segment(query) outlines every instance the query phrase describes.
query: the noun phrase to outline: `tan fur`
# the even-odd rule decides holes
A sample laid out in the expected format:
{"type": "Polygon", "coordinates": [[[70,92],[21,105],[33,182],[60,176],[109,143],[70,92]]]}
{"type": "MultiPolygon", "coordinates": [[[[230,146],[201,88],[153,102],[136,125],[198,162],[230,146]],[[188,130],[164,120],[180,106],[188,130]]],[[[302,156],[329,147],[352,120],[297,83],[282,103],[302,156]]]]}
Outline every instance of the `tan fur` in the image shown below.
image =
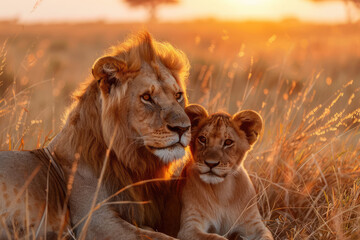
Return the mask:
{"type": "Polygon", "coordinates": [[[65,197],[66,188],[62,173],[55,169],[43,148],[38,150],[18,152],[19,151],[9,152],[1,152],[0,157],[0,186],[2,186],[0,197],[0,239],[7,239],[9,234],[15,238],[25,238],[25,236],[42,236],[46,235],[48,239],[52,239],[56,237],[56,233],[60,227],[61,221],[66,225],[69,223],[68,210],[63,211],[63,204],[65,197]],[[43,218],[43,224],[40,223],[43,218]]]}
{"type": "MultiPolygon", "coordinates": [[[[68,200],[72,225],[78,226],[74,230],[76,235],[82,239],[148,239],[173,239],[159,232],[144,230],[151,229],[171,233],[170,227],[163,223],[163,218],[166,214],[166,208],[173,197],[172,182],[159,181],[131,188],[110,199],[110,202],[127,202],[151,201],[147,204],[108,204],[93,212],[91,219],[86,227],[84,218],[89,213],[102,169],[105,168],[105,174],[95,202],[103,201],[127,185],[144,180],[163,177],[171,161],[182,157],[185,153],[184,149],[190,141],[190,121],[183,109],[187,101],[185,91],[185,82],[188,75],[189,64],[185,54],[168,44],[154,41],[146,31],[132,36],[124,42],[112,48],[109,52],[94,63],[92,71],[93,76],[74,95],[74,102],[65,118],[65,125],[59,134],[53,139],[48,148],[64,172],[66,182],[71,184],[71,194],[68,200]],[[145,94],[150,94],[153,102],[147,102],[141,97],[145,94]],[[184,93],[180,98],[176,98],[178,92],[184,93]],[[108,158],[108,164],[104,166],[104,160],[108,158]],[[77,169],[75,176],[71,175],[74,169],[77,169]]],[[[28,153],[15,154],[14,152],[5,152],[0,154],[0,187],[3,182],[8,189],[12,180],[23,176],[23,172],[17,170],[30,162],[29,172],[36,168],[38,162],[36,158],[31,159],[28,153]]],[[[30,202],[43,207],[45,194],[35,188],[29,190],[30,202]]],[[[32,184],[43,185],[46,178],[46,171],[41,172],[32,180],[32,184]]],[[[9,196],[0,194],[0,211],[10,211],[6,207],[9,196]]],[[[59,235],[60,221],[57,221],[56,229],[47,231],[59,235]]],[[[10,226],[13,219],[8,214],[4,225],[10,226]]],[[[0,237],[8,233],[0,227],[0,237]]],[[[54,218],[61,218],[62,208],[54,218]]],[[[34,228],[39,225],[38,220],[34,220],[34,228]]],[[[10,212],[19,210],[15,205],[10,212]]],[[[25,229],[27,223],[23,223],[20,228],[25,229]]],[[[25,182],[18,182],[19,188],[25,182]]],[[[49,202],[50,207],[57,203],[49,202]]],[[[176,219],[176,210],[172,217],[176,219]]],[[[56,185],[52,180],[50,186],[56,185]]]]}
{"type": "Polygon", "coordinates": [[[258,114],[252,111],[243,111],[233,116],[223,113],[219,113],[208,116],[206,110],[199,105],[190,105],[185,109],[192,122],[192,136],[191,147],[193,159],[185,169],[186,182],[182,194],[182,201],[183,207],[181,215],[181,229],[177,237],[184,240],[219,239],[252,239],[273,240],[272,235],[262,222],[257,206],[256,193],[246,171],[242,165],[242,161],[256,139],[262,127],[262,119],[258,114]],[[226,139],[233,140],[227,142],[232,144],[225,145],[226,139]]]}

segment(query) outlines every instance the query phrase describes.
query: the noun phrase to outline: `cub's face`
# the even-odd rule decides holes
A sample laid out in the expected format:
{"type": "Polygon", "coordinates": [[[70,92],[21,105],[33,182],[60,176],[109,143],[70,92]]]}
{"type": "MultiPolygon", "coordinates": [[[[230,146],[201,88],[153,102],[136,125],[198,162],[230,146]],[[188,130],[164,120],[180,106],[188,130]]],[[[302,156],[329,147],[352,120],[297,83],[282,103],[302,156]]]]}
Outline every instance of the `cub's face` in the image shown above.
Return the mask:
{"type": "Polygon", "coordinates": [[[191,120],[192,126],[192,139],[190,145],[194,161],[193,167],[197,170],[201,179],[207,183],[214,184],[222,182],[227,175],[235,173],[247,152],[256,141],[261,130],[262,126],[262,120],[259,114],[253,111],[243,111],[231,116],[225,113],[217,113],[209,116],[204,108],[199,105],[189,105],[185,110],[191,120]]]}
{"type": "Polygon", "coordinates": [[[211,183],[217,183],[223,181],[225,177],[237,168],[244,155],[250,148],[250,146],[243,131],[238,130],[232,121],[231,116],[224,114],[215,114],[205,119],[204,120],[195,133],[191,147],[196,167],[200,173],[200,177],[204,182],[211,183]]]}

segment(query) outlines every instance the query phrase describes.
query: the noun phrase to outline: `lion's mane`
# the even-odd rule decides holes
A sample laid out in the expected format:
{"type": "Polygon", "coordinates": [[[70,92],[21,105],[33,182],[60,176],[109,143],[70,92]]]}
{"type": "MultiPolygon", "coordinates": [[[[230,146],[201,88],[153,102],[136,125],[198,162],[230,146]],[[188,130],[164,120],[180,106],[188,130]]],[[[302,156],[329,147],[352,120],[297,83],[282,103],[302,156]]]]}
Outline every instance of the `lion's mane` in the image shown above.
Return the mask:
{"type": "MultiPolygon", "coordinates": [[[[104,138],[102,127],[115,127],[113,126],[103,126],[102,113],[105,107],[105,116],[113,120],[108,122],[116,123],[118,127],[116,136],[111,143],[113,149],[120,149],[121,156],[116,156],[112,150],[107,154],[109,158],[104,179],[104,183],[109,191],[114,192],[132,183],[147,179],[162,177],[168,166],[164,164],[151,154],[143,147],[139,147],[136,141],[128,138],[133,130],[126,127],[126,109],[130,104],[126,98],[121,98],[120,105],[117,100],[107,102],[107,106],[102,106],[100,93],[97,79],[90,77],[73,95],[74,101],[65,117],[66,121],[63,130],[67,136],[68,144],[72,146],[72,154],[84,161],[99,177],[108,147],[104,138]]],[[[105,55],[113,56],[125,62],[127,66],[125,76],[135,77],[144,62],[148,63],[156,73],[158,69],[157,63],[160,61],[168,69],[185,91],[185,84],[189,71],[189,63],[185,54],[174,48],[170,44],[153,41],[149,33],[144,32],[132,36],[122,43],[110,49],[105,55]]],[[[129,219],[142,219],[135,224],[140,224],[144,221],[149,222],[155,222],[159,220],[161,212],[157,207],[164,207],[165,202],[158,202],[156,195],[166,193],[160,185],[165,183],[153,183],[127,190],[118,200],[129,200],[133,201],[149,199],[156,202],[150,206],[138,206],[137,210],[129,207],[123,212],[129,219]]],[[[71,164],[62,161],[61,165],[67,165],[71,164]]]]}

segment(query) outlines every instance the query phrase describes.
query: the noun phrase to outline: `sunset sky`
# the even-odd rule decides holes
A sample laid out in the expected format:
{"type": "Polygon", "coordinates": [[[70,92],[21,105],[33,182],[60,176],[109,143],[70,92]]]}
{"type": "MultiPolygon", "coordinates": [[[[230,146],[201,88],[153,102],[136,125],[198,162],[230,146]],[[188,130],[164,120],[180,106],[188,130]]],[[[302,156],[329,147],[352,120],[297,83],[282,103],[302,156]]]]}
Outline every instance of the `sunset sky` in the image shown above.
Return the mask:
{"type": "MultiPolygon", "coordinates": [[[[339,1],[332,1],[318,4],[313,3],[309,0],[180,0],[180,4],[175,6],[167,6],[159,8],[159,19],[163,21],[172,21],[214,17],[215,18],[230,20],[250,20],[254,19],[267,20],[279,20],[290,17],[295,17],[304,21],[327,22],[335,23],[338,22],[346,22],[347,18],[344,4],[339,1]]],[[[119,0],[21,0],[4,0],[0,2],[0,19],[16,18],[23,22],[42,22],[53,21],[51,22],[90,21],[102,20],[111,21],[144,21],[147,17],[147,13],[145,9],[132,9],[119,0]]],[[[358,13],[354,9],[353,16],[358,16],[358,13]]]]}

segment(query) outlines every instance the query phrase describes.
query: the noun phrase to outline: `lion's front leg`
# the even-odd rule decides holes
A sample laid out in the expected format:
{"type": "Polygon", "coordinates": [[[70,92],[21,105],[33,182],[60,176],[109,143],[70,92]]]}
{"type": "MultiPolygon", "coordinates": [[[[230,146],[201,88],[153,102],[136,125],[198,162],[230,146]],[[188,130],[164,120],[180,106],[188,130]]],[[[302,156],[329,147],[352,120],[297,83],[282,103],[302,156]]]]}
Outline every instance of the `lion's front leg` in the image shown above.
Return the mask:
{"type": "MultiPolygon", "coordinates": [[[[137,227],[122,219],[118,212],[114,210],[113,205],[104,205],[92,211],[91,217],[88,221],[88,218],[97,184],[97,178],[93,175],[91,171],[86,171],[86,167],[82,166],[75,176],[72,193],[69,201],[72,224],[75,228],[74,232],[75,232],[77,239],[116,239],[129,240],[142,239],[146,240],[150,239],[159,240],[173,240],[175,239],[162,233],[144,229],[137,227]]],[[[101,187],[97,197],[97,204],[110,197],[105,187],[101,187]]]]}
{"type": "Polygon", "coordinates": [[[39,159],[39,154],[40,150],[29,152],[30,151],[17,152],[0,152],[0,239],[26,239],[24,238],[35,239],[43,238],[50,239],[57,239],[58,235],[63,236],[66,234],[67,224],[67,214],[62,208],[63,204],[62,200],[64,196],[60,193],[62,181],[54,178],[52,171],[46,163],[47,159],[43,160],[39,159]]]}
{"type": "Polygon", "coordinates": [[[93,213],[89,226],[85,229],[83,223],[80,228],[77,229],[76,234],[80,239],[111,239],[134,240],[141,239],[146,240],[150,239],[157,240],[173,240],[175,239],[162,233],[157,232],[140,228],[133,225],[124,220],[117,216],[115,212],[109,208],[103,207],[93,213]]]}
{"type": "Polygon", "coordinates": [[[175,240],[175,238],[168,236],[165,234],[151,230],[150,230],[151,228],[144,229],[140,228],[137,227],[123,220],[122,219],[123,223],[122,224],[127,227],[129,231],[134,232],[136,232],[136,239],[142,239],[146,240],[150,239],[159,240],[175,240]]]}

